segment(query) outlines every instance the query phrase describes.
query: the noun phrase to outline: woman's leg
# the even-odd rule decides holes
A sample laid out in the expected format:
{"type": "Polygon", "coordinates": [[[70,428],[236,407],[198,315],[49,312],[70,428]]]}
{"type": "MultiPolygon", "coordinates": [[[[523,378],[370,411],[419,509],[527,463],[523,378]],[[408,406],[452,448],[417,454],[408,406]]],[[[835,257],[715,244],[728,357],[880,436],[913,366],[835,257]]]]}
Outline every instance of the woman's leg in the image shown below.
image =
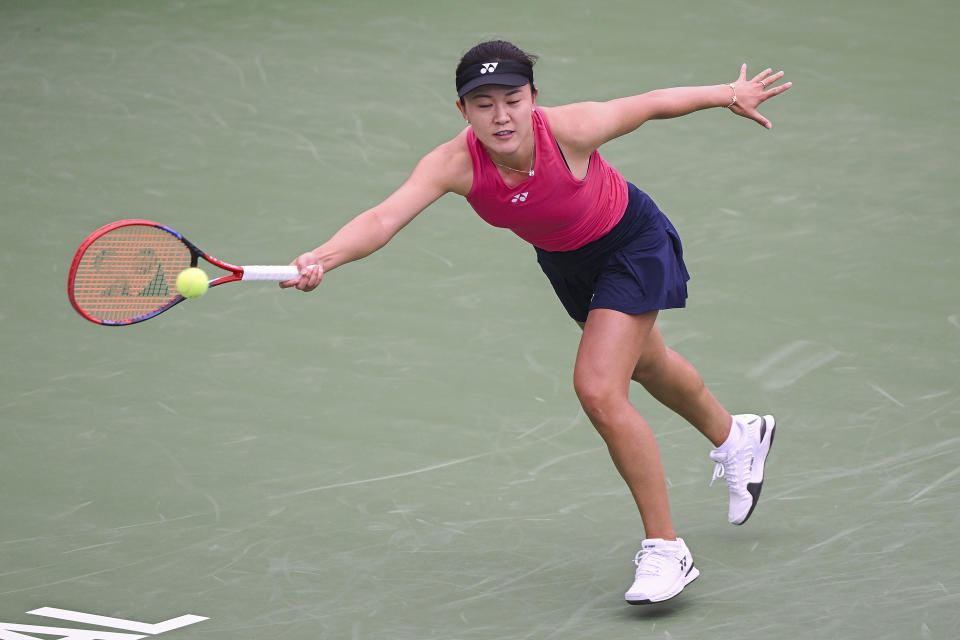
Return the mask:
{"type": "Polygon", "coordinates": [[[587,415],[606,443],[612,460],[631,491],[642,518],[646,537],[674,540],[676,536],[671,519],[666,484],[658,446],[649,425],[629,401],[630,380],[639,362],[644,360],[648,349],[657,347],[659,334],[653,335],[657,311],[634,315],[606,309],[595,309],[590,312],[584,326],[574,371],[574,386],[579,399],[587,415]]]}
{"type": "Polygon", "coordinates": [[[773,441],[776,419],[771,415],[763,416],[748,414],[738,416],[737,431],[730,440],[733,419],[707,388],[697,370],[680,355],[665,346],[658,328],[655,324],[647,334],[646,347],[641,353],[631,379],[641,383],[652,396],[687,420],[705,435],[717,448],[711,454],[711,459],[719,463],[714,478],[724,476],[730,492],[729,522],[742,525],[751,515],[758,501],[763,482],[765,461],[773,441]]]}
{"type": "Polygon", "coordinates": [[[698,371],[681,355],[666,347],[658,328],[655,324],[651,329],[646,342],[648,346],[641,355],[632,374],[632,379],[640,383],[653,397],[688,421],[713,443],[718,448],[728,437],[732,420],[730,413],[720,404],[705,385],[698,371]]]}

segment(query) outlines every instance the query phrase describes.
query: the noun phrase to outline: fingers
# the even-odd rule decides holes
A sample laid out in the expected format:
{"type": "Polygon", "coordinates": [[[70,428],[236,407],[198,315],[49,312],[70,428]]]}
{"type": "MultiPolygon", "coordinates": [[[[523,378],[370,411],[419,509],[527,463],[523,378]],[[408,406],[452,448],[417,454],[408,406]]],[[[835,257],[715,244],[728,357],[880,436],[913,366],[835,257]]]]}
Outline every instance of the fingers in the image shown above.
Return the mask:
{"type": "Polygon", "coordinates": [[[780,94],[792,87],[792,82],[788,82],[775,86],[784,76],[784,71],[773,72],[770,67],[757,74],[748,82],[746,78],[746,63],[741,68],[740,76],[738,82],[744,83],[744,86],[738,85],[738,95],[740,99],[735,106],[731,107],[732,111],[746,118],[753,120],[766,129],[772,129],[772,122],[757,111],[759,105],[770,98],[780,94]]]}
{"type": "MultiPolygon", "coordinates": [[[[768,68],[763,71],[755,75],[750,81],[751,82],[759,84],[762,92],[765,92],[773,86],[777,82],[783,78],[785,72],[783,70],[773,73],[772,68],[768,68]]],[[[746,68],[746,63],[741,68],[739,79],[741,81],[746,82],[745,76],[746,68]]],[[[792,83],[786,83],[789,85],[792,83]]]]}
{"type": "Polygon", "coordinates": [[[301,274],[300,278],[296,284],[296,288],[304,292],[311,291],[319,285],[323,277],[323,270],[321,264],[310,264],[301,269],[301,274]]]}
{"type": "Polygon", "coordinates": [[[290,264],[299,267],[300,274],[298,278],[288,280],[278,283],[282,289],[295,288],[305,292],[311,291],[319,285],[323,277],[323,269],[321,264],[302,264],[302,257],[290,264]]]}
{"type": "Polygon", "coordinates": [[[736,114],[748,119],[755,121],[766,129],[772,129],[772,123],[754,108],[748,109],[742,107],[738,108],[734,107],[732,109],[736,114]]]}
{"type": "Polygon", "coordinates": [[[792,82],[787,82],[782,85],[774,87],[765,91],[763,99],[765,100],[784,92],[792,87],[792,82]]]}
{"type": "Polygon", "coordinates": [[[754,82],[759,82],[766,83],[768,86],[770,83],[770,81],[764,79],[772,72],[772,68],[768,68],[754,76],[751,81],[754,82]]]}
{"type": "Polygon", "coordinates": [[[771,86],[772,83],[778,81],[782,76],[784,72],[780,72],[774,76],[770,76],[774,80],[767,81],[766,88],[761,91],[758,97],[758,104],[763,102],[786,91],[792,87],[792,82],[787,82],[781,85],[775,86],[771,86]]]}
{"type": "Polygon", "coordinates": [[[769,89],[784,76],[784,71],[780,71],[772,75],[767,75],[772,71],[768,69],[754,78],[761,86],[764,91],[769,89]]]}

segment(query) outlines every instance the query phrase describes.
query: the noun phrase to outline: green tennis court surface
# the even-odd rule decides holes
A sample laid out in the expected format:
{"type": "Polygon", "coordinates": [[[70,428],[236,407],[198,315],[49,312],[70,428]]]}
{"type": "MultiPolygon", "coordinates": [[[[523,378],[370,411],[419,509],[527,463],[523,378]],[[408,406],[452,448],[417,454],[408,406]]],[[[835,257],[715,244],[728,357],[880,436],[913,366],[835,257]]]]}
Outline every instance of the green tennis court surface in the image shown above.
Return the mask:
{"type": "Polygon", "coordinates": [[[956,3],[698,2],[666,4],[534,0],[526,3],[368,2],[3,2],[0,6],[0,347],[0,638],[251,638],[528,639],[565,638],[955,638],[960,636],[960,564],[955,547],[960,517],[960,315],[956,152],[960,107],[956,3]],[[214,255],[236,263],[286,263],[397,187],[423,153],[460,130],[452,72],[463,50],[489,37],[505,37],[542,56],[536,70],[541,105],[615,97],[665,86],[730,82],[742,64],[785,69],[795,88],[764,106],[772,132],[720,110],[650,125],[605,149],[604,156],[655,199],[680,230],[692,275],[690,307],[661,315],[664,337],[698,367],[715,393],[734,412],[773,412],[779,424],[761,505],[744,528],[726,524],[726,487],[710,487],[709,443],[637,389],[635,401],[659,434],[676,524],[703,574],[677,598],[656,608],[623,603],[642,531],[632,500],[574,397],[570,375],[578,336],[537,267],[532,250],[510,234],[486,227],[461,199],[444,197],[371,259],[336,271],[310,296],[262,284],[224,286],[139,326],[111,329],[84,322],[69,306],[65,291],[70,259],[85,234],[114,219],[139,217],[168,224],[214,255]],[[46,607],[87,614],[72,620],[26,613],[46,607]],[[40,629],[99,629],[98,635],[40,629]]]}

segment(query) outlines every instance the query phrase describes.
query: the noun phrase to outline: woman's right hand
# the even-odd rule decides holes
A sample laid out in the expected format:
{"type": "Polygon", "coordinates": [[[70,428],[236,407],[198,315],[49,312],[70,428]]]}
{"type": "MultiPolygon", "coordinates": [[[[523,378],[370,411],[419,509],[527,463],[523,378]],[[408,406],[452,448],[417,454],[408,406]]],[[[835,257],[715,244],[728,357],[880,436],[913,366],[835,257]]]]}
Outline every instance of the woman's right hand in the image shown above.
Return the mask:
{"type": "Polygon", "coordinates": [[[310,251],[301,255],[289,264],[297,267],[300,274],[299,278],[281,282],[279,286],[282,288],[290,288],[294,287],[302,291],[307,292],[311,291],[319,285],[323,277],[323,268],[314,252],[310,251]]]}

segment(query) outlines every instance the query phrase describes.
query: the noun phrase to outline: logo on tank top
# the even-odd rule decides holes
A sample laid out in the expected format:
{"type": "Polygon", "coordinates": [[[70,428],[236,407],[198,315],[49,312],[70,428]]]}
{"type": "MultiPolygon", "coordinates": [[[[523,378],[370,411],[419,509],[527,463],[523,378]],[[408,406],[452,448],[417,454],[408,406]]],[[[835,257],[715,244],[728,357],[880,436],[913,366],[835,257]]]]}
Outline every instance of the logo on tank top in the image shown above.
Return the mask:
{"type": "Polygon", "coordinates": [[[511,203],[525,202],[527,198],[529,192],[522,192],[513,197],[511,203]]]}
{"type": "Polygon", "coordinates": [[[481,74],[494,73],[498,65],[498,62],[490,62],[488,63],[483,63],[481,69],[481,74]]]}

